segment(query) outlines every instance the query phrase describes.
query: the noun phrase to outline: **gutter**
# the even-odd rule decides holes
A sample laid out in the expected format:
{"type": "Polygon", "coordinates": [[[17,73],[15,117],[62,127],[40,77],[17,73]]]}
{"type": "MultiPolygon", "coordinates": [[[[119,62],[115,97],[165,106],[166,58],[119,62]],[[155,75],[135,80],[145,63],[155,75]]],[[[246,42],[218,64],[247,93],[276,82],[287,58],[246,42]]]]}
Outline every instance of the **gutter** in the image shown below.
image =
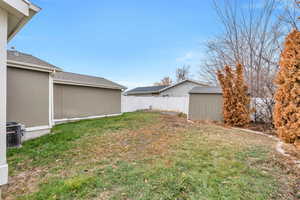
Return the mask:
{"type": "Polygon", "coordinates": [[[34,70],[36,71],[51,72],[55,69],[55,71],[62,71],[62,70],[54,68],[53,66],[53,68],[39,65],[32,64],[21,62],[19,62],[11,60],[7,60],[7,66],[10,67],[14,67],[18,68],[34,70]]]}
{"type": "Polygon", "coordinates": [[[121,90],[122,92],[123,88],[119,87],[111,87],[106,85],[94,84],[83,83],[72,81],[58,80],[54,80],[54,83],[58,84],[69,85],[83,86],[88,87],[100,88],[109,89],[121,90]]]}

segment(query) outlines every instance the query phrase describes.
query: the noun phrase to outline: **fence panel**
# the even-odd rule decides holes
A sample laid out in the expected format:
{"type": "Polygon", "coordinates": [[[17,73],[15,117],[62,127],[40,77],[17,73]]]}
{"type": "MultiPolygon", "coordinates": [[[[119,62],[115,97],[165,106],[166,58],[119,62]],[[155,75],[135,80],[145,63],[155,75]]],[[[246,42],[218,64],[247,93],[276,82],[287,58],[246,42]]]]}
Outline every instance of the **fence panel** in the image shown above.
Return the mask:
{"type": "Polygon", "coordinates": [[[146,97],[126,96],[122,96],[122,112],[133,112],[139,110],[147,109],[160,110],[168,111],[181,112],[187,114],[188,112],[189,98],[187,97],[146,97]]]}

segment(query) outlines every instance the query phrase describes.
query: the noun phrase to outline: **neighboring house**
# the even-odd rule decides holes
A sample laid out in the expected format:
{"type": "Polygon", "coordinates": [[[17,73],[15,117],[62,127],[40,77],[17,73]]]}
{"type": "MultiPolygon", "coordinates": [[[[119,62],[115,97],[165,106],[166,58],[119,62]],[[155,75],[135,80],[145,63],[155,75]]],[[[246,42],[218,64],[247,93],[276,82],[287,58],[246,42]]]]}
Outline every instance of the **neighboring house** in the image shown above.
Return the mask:
{"type": "Polygon", "coordinates": [[[203,120],[222,121],[223,119],[222,109],[223,105],[222,89],[218,87],[195,87],[188,93],[190,94],[189,99],[189,104],[188,119],[193,120],[203,120]]]}
{"type": "Polygon", "coordinates": [[[149,86],[147,87],[138,87],[134,89],[127,91],[123,94],[126,96],[145,96],[143,97],[148,96],[159,96],[160,91],[165,88],[169,86],[149,86]]]}
{"type": "Polygon", "coordinates": [[[54,118],[55,123],[58,123],[76,120],[80,119],[95,118],[99,117],[117,115],[121,114],[121,94],[125,87],[113,82],[103,78],[84,75],[66,72],[57,72],[54,77],[54,118]]]}
{"type": "Polygon", "coordinates": [[[139,87],[132,90],[130,90],[124,93],[125,96],[144,96],[144,97],[149,96],[153,96],[172,97],[184,97],[189,95],[189,91],[193,88],[198,86],[199,87],[206,87],[209,85],[206,83],[204,83],[188,79],[177,83],[170,86],[161,86],[139,87]]]}
{"type": "Polygon", "coordinates": [[[0,186],[6,184],[8,181],[8,167],[6,159],[6,115],[7,90],[6,86],[7,80],[7,44],[36,13],[40,11],[40,8],[32,4],[27,0],[1,0],[0,3],[0,112],[0,174],[0,186]]]}
{"type": "Polygon", "coordinates": [[[53,125],[52,119],[53,91],[53,75],[56,71],[60,71],[62,70],[34,56],[16,51],[7,51],[7,121],[14,121],[22,123],[26,126],[26,133],[24,138],[25,140],[33,138],[43,134],[49,133],[53,125]]]}
{"type": "Polygon", "coordinates": [[[26,140],[38,137],[49,133],[54,124],[74,120],[88,118],[92,118],[115,115],[121,113],[121,94],[125,87],[103,78],[64,72],[59,68],[34,56],[16,51],[7,51],[7,121],[18,122],[24,124],[26,128],[26,132],[23,139],[26,140]]]}

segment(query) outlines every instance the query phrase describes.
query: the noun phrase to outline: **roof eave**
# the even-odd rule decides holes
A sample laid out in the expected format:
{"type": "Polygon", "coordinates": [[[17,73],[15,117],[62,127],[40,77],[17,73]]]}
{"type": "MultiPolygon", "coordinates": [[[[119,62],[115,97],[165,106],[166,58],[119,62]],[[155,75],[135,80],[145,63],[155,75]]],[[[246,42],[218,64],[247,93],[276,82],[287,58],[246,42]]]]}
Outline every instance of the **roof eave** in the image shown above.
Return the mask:
{"type": "Polygon", "coordinates": [[[28,1],[24,0],[18,0],[13,4],[11,0],[11,2],[6,1],[5,3],[9,6],[9,13],[12,14],[17,17],[18,21],[17,19],[16,23],[10,24],[8,25],[12,27],[8,33],[8,37],[7,40],[9,41],[21,30],[24,25],[28,23],[29,20],[41,10],[42,9],[28,1]],[[24,3],[22,6],[22,2],[24,3]],[[16,5],[21,5],[19,6],[16,5]]]}
{"type": "Polygon", "coordinates": [[[54,80],[54,83],[58,84],[69,85],[83,86],[88,87],[101,88],[108,89],[123,90],[123,88],[119,87],[113,87],[105,85],[95,84],[82,83],[73,81],[65,80],[54,80]]]}
{"type": "Polygon", "coordinates": [[[169,89],[177,86],[185,82],[190,82],[200,85],[205,86],[209,86],[209,85],[204,83],[200,83],[200,82],[188,79],[184,80],[183,80],[177,83],[167,87],[160,90],[159,89],[159,93],[160,93],[169,89]]]}
{"type": "Polygon", "coordinates": [[[58,72],[56,71],[61,71],[61,69],[57,68],[52,68],[44,66],[32,64],[21,62],[11,60],[7,60],[7,65],[10,66],[20,68],[33,70],[40,71],[54,72],[54,71],[58,72]]]}
{"type": "Polygon", "coordinates": [[[159,94],[159,92],[135,92],[133,93],[126,93],[126,95],[132,95],[145,94],[159,94]]]}

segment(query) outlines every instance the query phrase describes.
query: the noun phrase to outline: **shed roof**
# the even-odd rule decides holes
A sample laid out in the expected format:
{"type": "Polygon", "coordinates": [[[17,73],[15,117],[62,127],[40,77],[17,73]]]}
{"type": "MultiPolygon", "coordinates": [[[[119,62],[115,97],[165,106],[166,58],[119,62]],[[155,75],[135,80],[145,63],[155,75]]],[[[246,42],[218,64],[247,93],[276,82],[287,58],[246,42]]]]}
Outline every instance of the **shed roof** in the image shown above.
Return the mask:
{"type": "Polygon", "coordinates": [[[195,87],[188,93],[193,94],[222,94],[222,89],[219,87],[195,87]]]}
{"type": "Polygon", "coordinates": [[[50,69],[57,69],[55,70],[61,71],[61,69],[49,63],[34,56],[29,54],[24,53],[14,50],[8,50],[7,53],[7,57],[8,63],[12,62],[17,63],[23,63],[29,65],[34,65],[50,69]]]}
{"type": "Polygon", "coordinates": [[[155,86],[139,87],[135,88],[126,92],[125,95],[140,94],[147,94],[156,93],[161,92],[159,91],[169,86],[166,85],[164,86],[155,86]]]}
{"type": "Polygon", "coordinates": [[[54,83],[64,84],[71,85],[77,85],[93,87],[105,88],[112,89],[118,89],[122,90],[127,88],[123,86],[111,81],[101,77],[97,77],[93,76],[79,74],[67,72],[56,72],[54,76],[54,83]]]}

